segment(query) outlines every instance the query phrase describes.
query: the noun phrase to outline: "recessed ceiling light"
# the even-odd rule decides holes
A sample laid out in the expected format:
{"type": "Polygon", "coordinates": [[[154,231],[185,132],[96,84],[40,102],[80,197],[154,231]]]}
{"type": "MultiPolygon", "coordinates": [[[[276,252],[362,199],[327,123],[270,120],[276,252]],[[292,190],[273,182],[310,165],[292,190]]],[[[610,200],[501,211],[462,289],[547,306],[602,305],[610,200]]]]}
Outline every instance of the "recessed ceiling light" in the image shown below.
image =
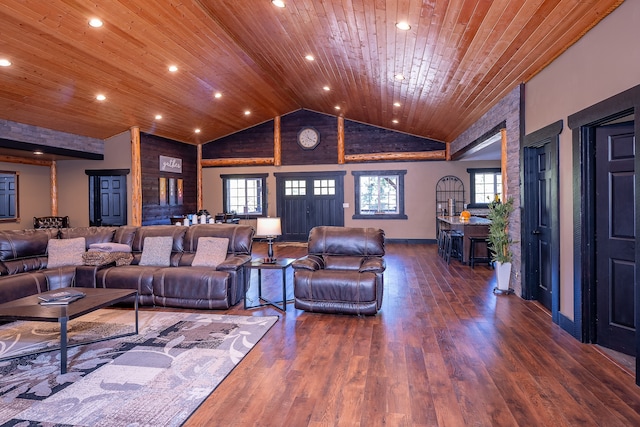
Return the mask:
{"type": "Polygon", "coordinates": [[[330,87],[329,86],[325,86],[324,85],[323,90],[328,91],[330,91],[330,87]]]}
{"type": "Polygon", "coordinates": [[[337,104],[334,108],[337,110],[340,110],[342,108],[338,105],[337,104]]]}
{"type": "Polygon", "coordinates": [[[400,73],[395,75],[395,79],[400,81],[405,79],[404,75],[400,73]]]}
{"type": "Polygon", "coordinates": [[[396,27],[401,30],[406,31],[412,28],[411,27],[406,21],[402,21],[397,23],[396,22],[396,27]]]}
{"type": "Polygon", "coordinates": [[[196,133],[200,133],[201,131],[201,129],[197,128],[193,131],[196,133]]]}
{"type": "Polygon", "coordinates": [[[12,65],[11,61],[7,60],[9,59],[0,59],[0,66],[7,67],[12,65]]]}
{"type": "Polygon", "coordinates": [[[306,59],[309,61],[314,61],[314,59],[315,59],[313,55],[306,55],[305,58],[306,59]]]}
{"type": "Polygon", "coordinates": [[[96,94],[96,98],[98,101],[102,101],[106,100],[106,96],[102,94],[98,94],[97,96],[96,94]]]}
{"type": "Polygon", "coordinates": [[[178,69],[179,68],[175,65],[170,65],[168,68],[169,71],[172,72],[176,72],[178,69]]]}
{"type": "Polygon", "coordinates": [[[216,92],[214,95],[215,98],[221,98],[222,96],[223,95],[219,92],[216,92]]]}
{"type": "Polygon", "coordinates": [[[392,105],[395,107],[399,107],[402,105],[398,102],[396,102],[392,105]]]}
{"type": "Polygon", "coordinates": [[[91,27],[95,28],[99,28],[103,26],[103,21],[98,18],[91,18],[88,23],[91,27]]]}
{"type": "Polygon", "coordinates": [[[156,120],[160,120],[162,119],[162,115],[158,114],[156,116],[155,114],[155,118],[156,120]]]}
{"type": "Polygon", "coordinates": [[[244,115],[250,115],[251,113],[251,111],[247,110],[245,112],[244,110],[244,115]]]}
{"type": "Polygon", "coordinates": [[[276,7],[283,8],[285,7],[285,5],[284,1],[280,0],[272,0],[272,4],[276,6],[276,7]]]}
{"type": "Polygon", "coordinates": [[[397,124],[400,122],[396,119],[394,119],[393,118],[392,123],[397,124]]]}
{"type": "Polygon", "coordinates": [[[36,155],[42,155],[45,153],[41,151],[34,151],[33,154],[36,155]]]}

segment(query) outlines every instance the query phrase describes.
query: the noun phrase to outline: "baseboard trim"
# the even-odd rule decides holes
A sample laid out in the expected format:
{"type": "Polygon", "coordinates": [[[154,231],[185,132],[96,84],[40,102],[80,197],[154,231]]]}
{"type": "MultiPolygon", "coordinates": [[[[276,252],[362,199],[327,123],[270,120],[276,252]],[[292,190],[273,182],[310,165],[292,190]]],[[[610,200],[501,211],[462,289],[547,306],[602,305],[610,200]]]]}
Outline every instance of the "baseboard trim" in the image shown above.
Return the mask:
{"type": "Polygon", "coordinates": [[[384,240],[388,243],[392,243],[413,244],[436,244],[438,240],[434,239],[395,239],[387,238],[384,240]]]}
{"type": "Polygon", "coordinates": [[[558,312],[558,325],[565,331],[575,338],[581,340],[580,334],[575,330],[575,322],[571,320],[562,314],[558,312]]]}

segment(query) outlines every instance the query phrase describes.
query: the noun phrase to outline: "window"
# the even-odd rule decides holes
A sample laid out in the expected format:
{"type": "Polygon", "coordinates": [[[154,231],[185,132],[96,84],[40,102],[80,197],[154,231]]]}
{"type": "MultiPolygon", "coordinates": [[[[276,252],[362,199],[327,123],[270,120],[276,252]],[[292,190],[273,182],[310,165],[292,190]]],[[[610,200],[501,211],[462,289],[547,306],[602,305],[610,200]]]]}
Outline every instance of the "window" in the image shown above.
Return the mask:
{"type": "Polygon", "coordinates": [[[333,179],[314,179],[314,196],[329,195],[336,195],[336,181],[333,179]]]}
{"type": "Polygon", "coordinates": [[[257,174],[253,175],[221,175],[223,182],[223,204],[224,212],[234,212],[239,215],[252,216],[261,216],[266,214],[266,180],[267,174],[257,174]]]}
{"type": "Polygon", "coordinates": [[[306,180],[285,180],[285,196],[306,196],[306,180]]]}
{"type": "Polygon", "coordinates": [[[490,202],[494,200],[497,194],[502,200],[502,180],[501,169],[497,168],[484,168],[482,169],[466,169],[470,173],[471,197],[471,202],[469,207],[474,208],[483,207],[487,207],[490,202]]]}
{"type": "Polygon", "coordinates": [[[392,170],[388,171],[352,171],[355,179],[355,214],[352,219],[407,219],[404,210],[404,176],[407,170],[392,170]]]}

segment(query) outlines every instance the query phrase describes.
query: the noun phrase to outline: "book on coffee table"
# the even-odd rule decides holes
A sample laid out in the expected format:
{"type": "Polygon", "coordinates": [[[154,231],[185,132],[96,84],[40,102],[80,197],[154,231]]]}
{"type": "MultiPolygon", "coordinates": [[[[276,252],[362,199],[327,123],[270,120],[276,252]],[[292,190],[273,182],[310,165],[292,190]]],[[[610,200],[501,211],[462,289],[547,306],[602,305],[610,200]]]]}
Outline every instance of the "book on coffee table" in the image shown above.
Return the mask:
{"type": "Polygon", "coordinates": [[[54,293],[39,295],[40,303],[42,305],[61,305],[68,304],[79,299],[84,297],[85,293],[78,291],[62,291],[54,293]]]}

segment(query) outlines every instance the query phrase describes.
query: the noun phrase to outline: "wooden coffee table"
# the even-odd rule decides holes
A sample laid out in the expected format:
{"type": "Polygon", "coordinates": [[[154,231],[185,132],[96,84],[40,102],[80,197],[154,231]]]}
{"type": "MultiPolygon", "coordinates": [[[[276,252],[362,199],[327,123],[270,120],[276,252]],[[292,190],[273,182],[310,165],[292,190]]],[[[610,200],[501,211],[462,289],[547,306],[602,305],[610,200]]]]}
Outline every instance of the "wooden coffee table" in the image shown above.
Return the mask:
{"type": "MultiPolygon", "coordinates": [[[[60,330],[61,374],[67,373],[67,350],[68,346],[67,329],[68,321],[135,296],[134,308],[135,316],[135,332],[100,338],[95,340],[74,344],[73,346],[81,345],[127,336],[138,334],[138,294],[136,290],[121,289],[87,288],[62,288],[14,300],[0,305],[0,320],[17,320],[51,322],[59,322],[60,330]],[[64,290],[73,290],[85,292],[86,296],[66,305],[40,305],[38,296],[59,292],[64,290]]],[[[50,348],[36,353],[52,351],[50,348]]]]}

